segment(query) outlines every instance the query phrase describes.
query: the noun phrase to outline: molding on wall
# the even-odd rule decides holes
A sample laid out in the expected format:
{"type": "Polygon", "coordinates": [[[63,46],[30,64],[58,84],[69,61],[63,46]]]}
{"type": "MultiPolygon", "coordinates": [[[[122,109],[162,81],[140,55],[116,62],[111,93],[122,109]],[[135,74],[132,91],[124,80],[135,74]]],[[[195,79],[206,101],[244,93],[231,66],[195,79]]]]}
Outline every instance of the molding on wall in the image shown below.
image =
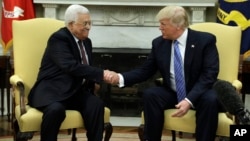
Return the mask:
{"type": "Polygon", "coordinates": [[[212,7],[216,1],[217,0],[190,0],[187,2],[182,1],[184,0],[34,0],[34,3],[39,3],[58,4],[75,4],[94,5],[107,5],[118,6],[116,5],[123,6],[159,6],[170,5],[175,4],[173,5],[190,6],[207,6],[212,7]]]}
{"type": "MultiPolygon", "coordinates": [[[[54,18],[61,19],[60,17],[64,17],[57,11],[64,11],[66,6],[73,4],[82,4],[86,6],[90,9],[92,15],[94,15],[93,24],[98,25],[132,25],[139,26],[137,25],[146,26],[157,26],[157,21],[155,21],[154,17],[159,10],[161,8],[165,5],[179,5],[184,7],[190,12],[191,22],[192,23],[204,22],[206,19],[206,11],[207,7],[215,7],[216,3],[216,0],[189,0],[188,2],[184,2],[181,0],[34,0],[34,3],[38,4],[42,4],[44,11],[44,17],[54,18]]],[[[65,12],[60,12],[63,13],[65,12]]]]}
{"type": "Polygon", "coordinates": [[[181,0],[34,0],[34,3],[42,8],[43,12],[43,17],[53,18],[61,20],[64,20],[64,13],[67,7],[71,4],[81,4],[87,7],[90,11],[93,25],[90,34],[94,47],[98,47],[121,48],[125,47],[138,48],[150,48],[151,40],[156,37],[160,35],[160,33],[158,29],[159,23],[155,18],[156,15],[160,9],[166,5],[176,5],[183,6],[188,12],[190,19],[190,24],[204,22],[206,21],[206,13],[207,9],[216,6],[216,0],[191,0],[184,2],[181,0]],[[113,39],[110,42],[110,36],[113,39]]]}

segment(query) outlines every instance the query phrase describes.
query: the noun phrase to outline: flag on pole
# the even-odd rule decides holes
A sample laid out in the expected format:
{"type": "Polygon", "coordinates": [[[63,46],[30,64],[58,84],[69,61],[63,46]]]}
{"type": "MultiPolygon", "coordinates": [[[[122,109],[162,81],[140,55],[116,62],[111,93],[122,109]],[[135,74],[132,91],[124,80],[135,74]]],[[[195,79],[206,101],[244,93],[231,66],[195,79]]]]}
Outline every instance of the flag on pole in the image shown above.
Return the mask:
{"type": "Polygon", "coordinates": [[[250,0],[218,0],[219,4],[218,10],[217,13],[217,22],[229,25],[236,26],[240,26],[242,30],[241,48],[240,53],[243,54],[247,51],[250,50],[250,0]]]}
{"type": "Polygon", "coordinates": [[[35,14],[33,4],[33,0],[2,0],[2,14],[1,33],[1,41],[3,48],[3,53],[6,54],[11,46],[12,46],[12,21],[15,20],[23,20],[28,19],[35,18],[35,14]]]}

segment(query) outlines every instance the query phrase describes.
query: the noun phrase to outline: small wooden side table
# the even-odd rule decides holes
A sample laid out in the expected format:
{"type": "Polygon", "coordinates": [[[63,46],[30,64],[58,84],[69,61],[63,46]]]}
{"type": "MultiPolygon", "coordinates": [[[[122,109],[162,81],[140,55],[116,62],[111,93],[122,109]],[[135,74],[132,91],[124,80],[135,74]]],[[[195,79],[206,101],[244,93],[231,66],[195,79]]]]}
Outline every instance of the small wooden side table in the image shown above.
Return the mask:
{"type": "Polygon", "coordinates": [[[9,119],[11,118],[10,115],[11,117],[10,110],[10,87],[11,87],[10,85],[9,78],[11,74],[11,71],[10,56],[0,56],[0,86],[1,92],[0,90],[1,98],[1,114],[3,117],[5,108],[4,106],[5,100],[5,90],[6,88],[7,100],[7,111],[8,121],[12,121],[9,119]]]}

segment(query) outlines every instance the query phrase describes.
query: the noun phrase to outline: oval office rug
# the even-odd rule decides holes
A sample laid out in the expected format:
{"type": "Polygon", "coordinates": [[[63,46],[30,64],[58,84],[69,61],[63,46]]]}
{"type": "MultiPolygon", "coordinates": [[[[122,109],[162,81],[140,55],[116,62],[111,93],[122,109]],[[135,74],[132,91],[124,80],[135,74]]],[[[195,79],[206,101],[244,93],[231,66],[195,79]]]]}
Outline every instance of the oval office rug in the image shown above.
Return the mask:
{"type": "MultiPolygon", "coordinates": [[[[139,141],[139,138],[137,133],[113,133],[110,139],[110,141],[139,141]]],[[[59,134],[58,139],[58,141],[70,141],[71,139],[71,135],[63,134],[59,134]]],[[[77,141],[87,141],[87,139],[85,133],[77,133],[77,141]]],[[[13,139],[10,135],[9,137],[0,137],[0,141],[13,141],[13,139]]],[[[162,141],[171,141],[171,137],[169,136],[164,135],[162,138],[162,141]]],[[[40,141],[40,139],[39,135],[34,135],[34,137],[30,140],[28,141],[40,141]]],[[[194,141],[194,139],[190,139],[186,138],[181,139],[177,137],[177,141],[194,141]]]]}

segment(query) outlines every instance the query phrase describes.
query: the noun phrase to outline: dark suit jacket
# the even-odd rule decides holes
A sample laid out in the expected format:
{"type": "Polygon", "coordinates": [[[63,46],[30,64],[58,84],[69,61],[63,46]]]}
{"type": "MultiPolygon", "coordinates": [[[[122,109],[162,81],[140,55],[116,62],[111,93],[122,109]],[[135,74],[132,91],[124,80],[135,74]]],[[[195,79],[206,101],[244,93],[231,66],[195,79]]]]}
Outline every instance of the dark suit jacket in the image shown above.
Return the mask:
{"type": "MultiPolygon", "coordinates": [[[[208,33],[196,31],[188,29],[188,33],[185,53],[184,64],[185,81],[186,85],[187,97],[194,105],[199,96],[212,87],[213,83],[216,81],[219,70],[219,61],[218,52],[216,46],[216,37],[213,35],[208,33]]],[[[125,86],[131,85],[140,82],[147,80],[150,77],[158,70],[162,76],[164,88],[165,87],[170,89],[170,72],[171,50],[171,45],[172,41],[170,40],[163,39],[161,35],[152,41],[152,49],[150,54],[148,58],[144,64],[140,67],[136,69],[122,74],[124,76],[125,86]]]]}
{"type": "Polygon", "coordinates": [[[31,91],[29,95],[29,101],[32,106],[37,107],[44,106],[51,103],[55,101],[61,101],[66,99],[71,96],[77,92],[81,89],[82,85],[83,78],[88,80],[88,86],[85,88],[92,91],[94,87],[94,82],[101,82],[103,78],[103,70],[95,67],[91,67],[91,62],[92,44],[90,39],[84,40],[84,44],[88,55],[89,65],[85,65],[81,64],[81,59],[77,44],[74,39],[72,35],[66,27],[59,30],[50,36],[45,51],[41,64],[37,80],[31,91]]]}

